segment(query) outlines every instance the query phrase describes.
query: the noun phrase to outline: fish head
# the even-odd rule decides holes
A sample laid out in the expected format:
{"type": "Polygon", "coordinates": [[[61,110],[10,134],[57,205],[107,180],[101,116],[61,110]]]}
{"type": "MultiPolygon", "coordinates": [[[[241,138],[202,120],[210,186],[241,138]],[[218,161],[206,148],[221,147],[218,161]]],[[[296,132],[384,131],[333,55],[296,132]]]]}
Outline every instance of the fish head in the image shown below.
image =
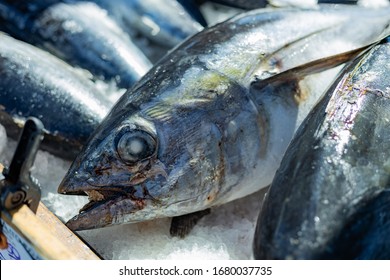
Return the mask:
{"type": "Polygon", "coordinates": [[[58,192],[64,194],[85,194],[89,196],[90,202],[80,210],[80,214],[69,222],[70,228],[79,229],[85,229],[105,226],[112,223],[116,224],[115,217],[110,211],[125,209],[136,211],[143,208],[150,197],[145,185],[152,176],[156,185],[163,180],[166,175],[164,169],[158,159],[158,148],[159,142],[153,125],[149,122],[140,118],[134,117],[122,121],[114,122],[108,127],[101,127],[85,148],[75,160],[59,187],[58,192]]]}
{"type": "MultiPolygon", "coordinates": [[[[208,208],[213,201],[223,178],[224,162],[222,158],[222,134],[206,106],[215,107],[210,99],[197,99],[196,109],[193,102],[182,101],[171,104],[172,99],[166,98],[144,108],[131,109],[118,106],[104,120],[72,165],[59,187],[58,192],[64,194],[88,194],[90,201],[79,214],[68,222],[67,226],[75,231],[103,227],[116,224],[131,223],[163,217],[177,216],[208,208]]],[[[225,111],[221,108],[221,115],[225,111]]],[[[212,112],[218,114],[217,109],[212,112]]]]}

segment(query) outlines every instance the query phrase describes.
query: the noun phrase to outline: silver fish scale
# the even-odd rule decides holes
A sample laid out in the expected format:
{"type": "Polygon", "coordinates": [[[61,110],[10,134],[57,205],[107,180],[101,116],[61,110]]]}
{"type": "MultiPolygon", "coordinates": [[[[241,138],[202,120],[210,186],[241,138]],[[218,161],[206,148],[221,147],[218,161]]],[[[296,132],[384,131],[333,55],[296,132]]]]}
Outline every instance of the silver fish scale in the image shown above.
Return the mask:
{"type": "MultiPolygon", "coordinates": [[[[160,159],[167,166],[176,166],[181,162],[186,162],[187,158],[183,159],[178,156],[174,156],[177,152],[178,148],[184,145],[189,153],[189,158],[200,159],[202,161],[194,160],[188,162],[189,170],[199,170],[192,176],[188,176],[190,181],[183,185],[193,186],[196,191],[200,186],[211,187],[213,192],[229,193],[231,188],[235,186],[243,175],[243,170],[251,170],[246,166],[251,165],[254,169],[261,150],[261,141],[250,141],[254,133],[260,137],[263,133],[265,121],[259,122],[260,118],[257,108],[251,99],[248,91],[228,78],[213,71],[206,71],[201,68],[196,68],[184,75],[181,85],[173,91],[162,96],[158,96],[154,102],[144,105],[139,115],[153,122],[160,133],[167,131],[167,135],[158,135],[158,139],[164,139],[164,143],[160,143],[160,159]],[[184,128],[186,132],[186,138],[181,137],[184,128]],[[239,126],[243,122],[248,124],[244,127],[239,126]],[[192,83],[195,86],[189,87],[192,83]]],[[[204,192],[201,187],[199,192],[204,192]]],[[[210,198],[208,203],[212,203],[210,198]]]]}

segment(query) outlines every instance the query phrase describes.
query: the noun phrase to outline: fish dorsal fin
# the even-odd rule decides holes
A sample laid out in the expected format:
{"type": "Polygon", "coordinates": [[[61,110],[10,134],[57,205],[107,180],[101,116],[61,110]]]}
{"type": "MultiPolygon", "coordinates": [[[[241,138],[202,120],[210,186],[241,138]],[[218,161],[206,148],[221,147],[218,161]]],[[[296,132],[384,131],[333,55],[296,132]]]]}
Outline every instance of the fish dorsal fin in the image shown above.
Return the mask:
{"type": "Polygon", "coordinates": [[[255,80],[251,82],[251,88],[257,89],[261,89],[270,84],[283,83],[292,80],[300,80],[309,75],[310,75],[325,71],[338,66],[351,60],[365,53],[370,49],[385,39],[380,39],[380,40],[362,47],[338,54],[311,61],[307,63],[298,66],[282,72],[265,79],[261,79],[255,78],[255,80]]]}

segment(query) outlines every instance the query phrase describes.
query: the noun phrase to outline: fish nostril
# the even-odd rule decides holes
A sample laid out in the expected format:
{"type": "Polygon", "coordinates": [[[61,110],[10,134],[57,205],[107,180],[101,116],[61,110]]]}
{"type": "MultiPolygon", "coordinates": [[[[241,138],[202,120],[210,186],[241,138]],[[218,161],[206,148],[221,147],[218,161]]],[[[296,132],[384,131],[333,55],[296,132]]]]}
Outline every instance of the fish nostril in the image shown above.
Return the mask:
{"type": "Polygon", "coordinates": [[[74,179],[79,180],[86,180],[91,177],[91,175],[90,177],[87,173],[81,172],[81,173],[77,171],[75,171],[74,174],[74,179]]]}

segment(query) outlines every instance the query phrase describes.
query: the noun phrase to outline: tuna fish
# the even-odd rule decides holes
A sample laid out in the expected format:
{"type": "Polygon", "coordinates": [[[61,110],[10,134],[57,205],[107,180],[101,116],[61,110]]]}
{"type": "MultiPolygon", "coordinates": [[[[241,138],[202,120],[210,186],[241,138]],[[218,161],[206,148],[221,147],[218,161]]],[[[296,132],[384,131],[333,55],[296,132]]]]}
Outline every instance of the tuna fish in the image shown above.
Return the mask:
{"type": "Polygon", "coordinates": [[[136,45],[131,42],[129,36],[112,20],[107,16],[106,11],[89,2],[65,3],[49,4],[56,1],[45,1],[46,5],[37,6],[11,1],[0,1],[0,29],[14,37],[45,49],[72,65],[86,69],[98,78],[104,79],[108,81],[113,80],[117,83],[119,87],[128,88],[141,78],[151,67],[151,63],[136,45]]]}
{"type": "MultiPolygon", "coordinates": [[[[283,10],[256,10],[235,17],[228,21],[205,30],[192,37],[166,56],[131,90],[124,94],[99,127],[71,167],[58,189],[63,194],[88,194],[91,202],[84,207],[79,215],[70,220],[67,224],[72,230],[80,230],[165,217],[173,217],[188,214],[185,219],[173,218],[171,231],[173,235],[184,236],[199,217],[207,213],[207,209],[250,194],[270,184],[295,129],[324,91],[323,86],[330,84],[337,72],[317,74],[322,78],[311,80],[291,75],[290,80],[277,80],[271,84],[262,82],[267,78],[271,79],[275,74],[317,59],[321,60],[318,64],[317,71],[345,62],[352,56],[337,56],[340,52],[349,51],[376,40],[388,26],[390,18],[389,10],[368,10],[352,7],[347,9],[329,8],[306,10],[289,9],[283,10]],[[337,57],[326,59],[333,54],[337,57]]],[[[316,62],[309,69],[317,67],[316,62]]]]}
{"type": "Polygon", "coordinates": [[[390,230],[390,44],[389,37],[364,56],[356,60],[342,72],[337,81],[304,121],[289,146],[266,197],[259,217],[254,240],[254,257],[261,259],[390,259],[390,242],[388,237],[390,230]]]}
{"type": "Polygon", "coordinates": [[[70,66],[50,54],[35,47],[0,33],[0,121],[6,128],[8,136],[17,138],[26,119],[31,116],[38,118],[43,122],[45,129],[45,137],[41,147],[59,156],[73,160],[87,139],[108,112],[112,104],[95,86],[92,82],[78,73],[70,66]]]}

